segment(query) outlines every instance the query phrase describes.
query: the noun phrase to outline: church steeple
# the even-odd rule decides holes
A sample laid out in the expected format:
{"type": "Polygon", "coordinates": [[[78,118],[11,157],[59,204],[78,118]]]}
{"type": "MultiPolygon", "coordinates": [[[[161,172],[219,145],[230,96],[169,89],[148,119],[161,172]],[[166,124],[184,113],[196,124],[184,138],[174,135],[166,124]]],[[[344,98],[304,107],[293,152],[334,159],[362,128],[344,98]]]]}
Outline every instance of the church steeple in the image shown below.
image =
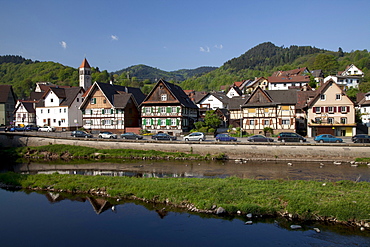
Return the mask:
{"type": "Polygon", "coordinates": [[[91,82],[91,68],[86,58],[85,57],[80,67],[79,68],[79,86],[85,89],[86,90],[90,87],[92,83],[91,82]]]}

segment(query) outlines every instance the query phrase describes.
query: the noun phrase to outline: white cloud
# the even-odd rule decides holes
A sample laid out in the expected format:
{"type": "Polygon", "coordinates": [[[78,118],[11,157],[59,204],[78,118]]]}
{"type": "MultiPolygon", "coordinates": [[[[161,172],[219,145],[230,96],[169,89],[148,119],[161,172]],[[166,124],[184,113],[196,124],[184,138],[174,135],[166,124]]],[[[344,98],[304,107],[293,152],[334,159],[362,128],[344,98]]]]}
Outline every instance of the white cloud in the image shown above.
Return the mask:
{"type": "Polygon", "coordinates": [[[221,50],[222,48],[223,50],[223,45],[221,44],[219,45],[215,45],[214,47],[221,50]]]}
{"type": "Polygon", "coordinates": [[[119,38],[115,35],[111,35],[111,39],[114,40],[118,40],[119,38]]]}
{"type": "Polygon", "coordinates": [[[200,47],[200,51],[203,52],[210,52],[210,48],[207,46],[205,47],[200,47]]]}
{"type": "Polygon", "coordinates": [[[60,44],[62,47],[62,48],[66,49],[67,47],[67,43],[65,41],[61,41],[60,44]]]}

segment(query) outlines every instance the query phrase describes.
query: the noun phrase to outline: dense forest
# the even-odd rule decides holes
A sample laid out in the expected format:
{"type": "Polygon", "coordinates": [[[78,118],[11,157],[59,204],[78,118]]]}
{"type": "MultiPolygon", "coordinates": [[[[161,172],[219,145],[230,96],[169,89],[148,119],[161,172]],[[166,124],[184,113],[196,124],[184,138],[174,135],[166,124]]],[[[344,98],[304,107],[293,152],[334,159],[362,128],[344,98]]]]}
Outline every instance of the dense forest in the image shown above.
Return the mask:
{"type": "MultiPolygon", "coordinates": [[[[100,71],[98,67],[92,67],[92,81],[107,82],[113,80],[115,84],[136,87],[140,87],[144,93],[149,93],[157,79],[163,78],[168,81],[179,84],[184,89],[193,89],[199,91],[218,91],[222,85],[229,85],[235,82],[262,76],[269,77],[274,71],[294,69],[300,67],[307,67],[311,70],[322,69],[325,76],[334,74],[345,69],[347,65],[354,64],[365,73],[365,77],[360,86],[360,91],[365,92],[370,91],[370,53],[366,50],[345,52],[340,48],[336,51],[330,51],[308,46],[301,46],[279,47],[267,41],[252,48],[243,54],[224,63],[220,68],[210,67],[202,67],[194,69],[185,69],[169,72],[144,65],[137,65],[114,72],[100,71]]],[[[78,86],[78,68],[69,67],[58,63],[34,61],[19,56],[7,55],[0,57],[0,84],[11,84],[19,99],[26,98],[35,87],[36,82],[46,81],[61,85],[78,86]]]]}
{"type": "Polygon", "coordinates": [[[269,42],[265,42],[252,48],[242,55],[225,62],[223,66],[211,72],[199,77],[194,77],[181,83],[182,88],[187,89],[192,89],[200,91],[219,90],[221,85],[229,85],[236,81],[240,81],[257,77],[269,77],[273,72],[281,70],[289,70],[301,67],[307,67],[311,70],[322,69],[325,76],[335,74],[339,71],[344,71],[347,65],[354,64],[366,74],[360,89],[362,91],[370,91],[370,54],[367,50],[359,51],[358,50],[346,53],[340,48],[335,52],[308,46],[301,46],[279,47],[269,42]]]}

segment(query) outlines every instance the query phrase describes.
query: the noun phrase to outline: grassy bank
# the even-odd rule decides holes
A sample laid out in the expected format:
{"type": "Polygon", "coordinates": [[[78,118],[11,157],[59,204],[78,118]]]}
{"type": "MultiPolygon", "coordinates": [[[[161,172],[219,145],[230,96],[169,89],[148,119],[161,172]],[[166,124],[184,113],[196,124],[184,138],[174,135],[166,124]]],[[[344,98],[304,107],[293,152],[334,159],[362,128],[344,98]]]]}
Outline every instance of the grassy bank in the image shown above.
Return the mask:
{"type": "Polygon", "coordinates": [[[286,214],[296,215],[302,219],[350,221],[357,222],[368,222],[370,218],[370,183],[366,182],[357,183],[348,181],[330,182],[325,183],[315,181],[253,180],[236,178],[214,179],[180,178],[144,178],[89,176],[56,174],[50,175],[23,175],[12,173],[0,174],[0,183],[20,186],[24,188],[74,192],[94,192],[101,191],[106,195],[111,197],[132,198],[141,199],[145,201],[165,202],[178,206],[195,207],[200,210],[210,210],[215,206],[224,208],[229,213],[235,213],[239,210],[245,213],[250,213],[267,215],[286,214]]]}
{"type": "Polygon", "coordinates": [[[3,148],[0,152],[1,157],[7,157],[11,160],[22,158],[26,158],[32,160],[59,160],[88,159],[92,160],[101,159],[119,159],[123,158],[134,159],[192,159],[201,160],[220,159],[224,158],[224,154],[209,155],[201,156],[203,155],[180,152],[167,152],[152,150],[143,151],[145,150],[125,149],[98,149],[89,147],[58,144],[34,147],[32,147],[3,148]]]}

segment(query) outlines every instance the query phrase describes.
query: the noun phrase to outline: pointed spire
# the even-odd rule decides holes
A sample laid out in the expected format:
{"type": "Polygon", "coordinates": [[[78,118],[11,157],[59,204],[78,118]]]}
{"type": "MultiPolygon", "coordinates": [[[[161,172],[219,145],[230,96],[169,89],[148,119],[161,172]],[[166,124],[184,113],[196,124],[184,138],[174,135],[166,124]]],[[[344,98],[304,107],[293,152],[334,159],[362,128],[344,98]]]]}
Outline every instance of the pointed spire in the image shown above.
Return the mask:
{"type": "Polygon", "coordinates": [[[81,68],[91,68],[86,58],[85,57],[80,67],[81,68]]]}

